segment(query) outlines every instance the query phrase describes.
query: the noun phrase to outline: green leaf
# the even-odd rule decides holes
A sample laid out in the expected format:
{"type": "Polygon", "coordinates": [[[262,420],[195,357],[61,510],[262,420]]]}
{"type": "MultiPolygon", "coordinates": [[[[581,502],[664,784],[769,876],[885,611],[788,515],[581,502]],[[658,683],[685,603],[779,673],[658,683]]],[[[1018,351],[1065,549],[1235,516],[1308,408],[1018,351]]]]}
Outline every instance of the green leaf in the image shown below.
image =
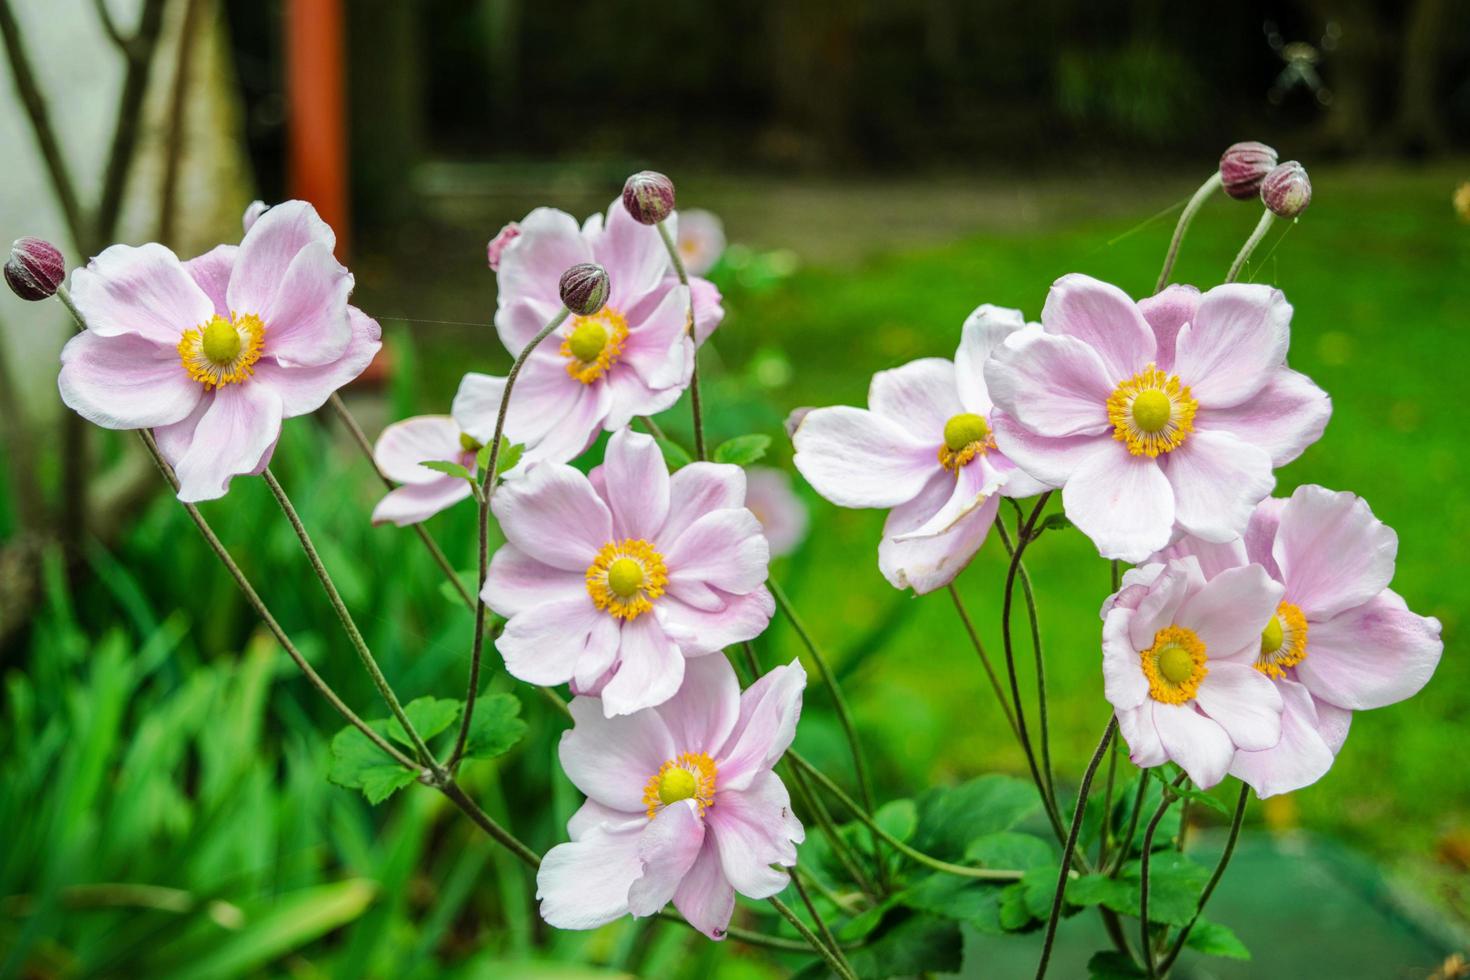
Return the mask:
{"type": "Polygon", "coordinates": [[[713,456],[714,462],[746,466],[756,462],[765,456],[771,442],[771,437],[763,434],[748,434],[733,438],[723,443],[715,449],[713,456]]]}
{"type": "Polygon", "coordinates": [[[1087,964],[1089,980],[1133,980],[1146,976],[1133,961],[1131,957],[1116,950],[1106,950],[1094,954],[1087,964]]]}
{"type": "Polygon", "coordinates": [[[908,799],[896,799],[883,804],[873,815],[875,822],[887,833],[905,843],[911,840],[917,827],[917,809],[913,801],[908,799]]]}
{"type": "Polygon", "coordinates": [[[1195,924],[1186,942],[1187,946],[1204,954],[1242,960],[1250,959],[1251,955],[1249,950],[1229,927],[1202,919],[1195,924]]]}
{"type": "Polygon", "coordinates": [[[669,471],[673,472],[692,462],[692,458],[684,448],[672,440],[662,437],[655,436],[656,441],[663,455],[669,471]]]}
{"type": "Polygon", "coordinates": [[[502,755],[520,741],[527,731],[526,723],[518,717],[522,705],[515,695],[508,693],[497,693],[489,695],[481,695],[477,700],[466,743],[464,755],[468,758],[488,759],[502,755]]]}
{"type": "Polygon", "coordinates": [[[927,972],[952,973],[961,970],[963,942],[959,927],[953,920],[928,915],[914,914],[873,935],[869,944],[849,954],[848,958],[856,973],[863,977],[887,977],[918,974],[927,972]]]}
{"type": "Polygon", "coordinates": [[[942,872],[929,875],[898,895],[898,901],[909,908],[958,921],[985,933],[998,934],[1006,931],[1001,922],[1001,906],[1006,886],[1002,883],[966,878],[942,872]]]}
{"type": "MultiPolygon", "coordinates": [[[[331,743],[331,762],[328,774],[329,780],[343,787],[361,790],[371,804],[375,805],[416,780],[416,773],[400,765],[355,727],[347,725],[334,736],[331,743]]],[[[368,723],[381,734],[387,735],[387,722],[380,721],[368,723]]]]}
{"type": "MultiPolygon", "coordinates": [[[[1087,874],[1074,879],[1068,883],[1066,901],[1072,904],[1082,906],[1102,905],[1115,910],[1126,910],[1130,901],[1136,901],[1135,891],[1126,883],[1108,877],[1102,874],[1087,874]]],[[[1136,905],[1131,908],[1136,914],[1136,905]]]]}
{"type": "Polygon", "coordinates": [[[1208,792],[1188,784],[1171,790],[1174,794],[1192,802],[1203,805],[1227,817],[1232,816],[1232,811],[1226,804],[1208,792]]]}
{"type": "MultiPolygon", "coordinates": [[[[519,461],[525,449],[523,444],[511,443],[503,434],[500,441],[500,451],[496,461],[497,475],[502,476],[513,468],[519,461]]],[[[480,471],[488,471],[491,452],[489,446],[484,446],[477,452],[476,463],[480,471]]]]}
{"type": "Polygon", "coordinates": [[[1010,831],[1003,831],[976,838],[966,848],[964,855],[965,863],[983,867],[1026,871],[1039,866],[1056,866],[1057,856],[1049,843],[1033,835],[1010,831]]]}
{"type": "Polygon", "coordinates": [[[1006,931],[1018,931],[1029,927],[1034,921],[1026,903],[1026,890],[1022,883],[1016,882],[1003,889],[1000,898],[999,921],[1002,929],[1006,931]]]}
{"type": "Polygon", "coordinates": [[[1041,804],[1034,786],[1028,782],[1002,775],[986,775],[952,788],[938,787],[924,794],[918,801],[919,824],[915,845],[920,850],[942,857],[962,856],[970,842],[983,836],[1009,830],[1038,809],[1041,804]]]}
{"type": "MultiPolygon", "coordinates": [[[[404,711],[413,727],[425,742],[446,729],[458,719],[460,710],[460,701],[426,696],[415,699],[404,707],[404,711]]],[[[387,720],[386,735],[408,748],[413,748],[412,743],[396,718],[387,720]]]]}
{"type": "Polygon", "coordinates": [[[423,461],[419,465],[431,470],[474,482],[474,477],[464,466],[456,462],[437,460],[423,461]]]}
{"type": "Polygon", "coordinates": [[[1063,513],[1054,513],[1049,515],[1042,521],[1040,526],[1042,530],[1064,530],[1074,526],[1071,520],[1063,513]]]}

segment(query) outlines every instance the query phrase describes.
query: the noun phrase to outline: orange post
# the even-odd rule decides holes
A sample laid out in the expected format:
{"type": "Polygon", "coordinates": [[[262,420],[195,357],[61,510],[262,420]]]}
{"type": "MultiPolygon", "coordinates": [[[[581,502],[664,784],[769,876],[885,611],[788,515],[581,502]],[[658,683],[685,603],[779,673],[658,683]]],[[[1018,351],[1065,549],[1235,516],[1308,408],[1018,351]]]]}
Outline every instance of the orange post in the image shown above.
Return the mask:
{"type": "Polygon", "coordinates": [[[287,50],[288,139],[288,189],[292,197],[309,201],[337,234],[337,258],[346,261],[349,232],[347,153],[345,106],[344,20],[341,0],[288,0],[284,31],[287,50]]]}

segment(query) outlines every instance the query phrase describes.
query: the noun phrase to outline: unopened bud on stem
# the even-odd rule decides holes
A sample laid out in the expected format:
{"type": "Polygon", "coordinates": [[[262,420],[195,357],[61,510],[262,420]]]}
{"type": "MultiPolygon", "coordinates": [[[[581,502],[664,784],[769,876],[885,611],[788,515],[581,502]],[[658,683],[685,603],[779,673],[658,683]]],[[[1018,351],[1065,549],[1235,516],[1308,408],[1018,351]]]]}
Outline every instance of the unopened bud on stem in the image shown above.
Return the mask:
{"type": "Polygon", "coordinates": [[[29,301],[41,301],[54,296],[65,278],[65,262],[61,252],[48,242],[34,237],[23,237],[12,244],[9,258],[4,267],[4,278],[11,290],[21,299],[29,301]]]}
{"type": "Polygon", "coordinates": [[[646,225],[655,225],[662,221],[675,209],[675,192],[673,183],[666,175],[652,171],[641,171],[629,177],[623,189],[622,199],[625,209],[638,221],[646,225]]]}
{"type": "Polygon", "coordinates": [[[1248,200],[1257,196],[1264,178],[1278,164],[1277,152],[1271,147],[1259,142],[1248,141],[1234,144],[1227,149],[1220,159],[1219,170],[1224,190],[1229,196],[1238,200],[1248,200]]]}
{"type": "Polygon", "coordinates": [[[582,263],[569,268],[561,277],[559,286],[561,301],[573,315],[590,316],[602,309],[607,300],[609,292],[609,276],[603,267],[594,263],[582,263]]]}
{"type": "Polygon", "coordinates": [[[1307,209],[1311,202],[1312,188],[1306,169],[1297,161],[1288,161],[1274,168],[1263,180],[1261,186],[1261,198],[1266,208],[1279,217],[1294,220],[1307,209]]]}

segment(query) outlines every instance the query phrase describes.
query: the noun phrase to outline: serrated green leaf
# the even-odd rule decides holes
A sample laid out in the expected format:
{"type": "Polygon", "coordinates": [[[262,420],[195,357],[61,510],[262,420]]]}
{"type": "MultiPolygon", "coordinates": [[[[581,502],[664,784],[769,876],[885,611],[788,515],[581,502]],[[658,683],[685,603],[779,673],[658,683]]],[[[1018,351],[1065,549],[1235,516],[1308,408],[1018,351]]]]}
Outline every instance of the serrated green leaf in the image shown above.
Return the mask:
{"type": "Polygon", "coordinates": [[[691,457],[678,443],[664,437],[654,437],[663,455],[669,471],[674,472],[693,461],[691,457]]]}
{"type": "Polygon", "coordinates": [[[938,787],[927,792],[918,801],[919,824],[914,846],[927,853],[948,858],[962,856],[970,842],[982,836],[1008,830],[1040,808],[1040,800],[1032,783],[1001,775],[986,775],[952,788],[938,787]]]}
{"type": "Polygon", "coordinates": [[[1130,957],[1116,950],[1105,950],[1094,954],[1087,964],[1089,980],[1134,980],[1145,976],[1130,957]]]}
{"type": "Polygon", "coordinates": [[[726,441],[716,448],[712,457],[715,462],[745,466],[751,465],[765,456],[771,443],[771,437],[763,434],[746,434],[726,441]]]}
{"type": "Polygon", "coordinates": [[[1230,928],[1224,925],[1200,919],[1191,931],[1185,943],[1188,947],[1207,955],[1236,959],[1247,960],[1251,958],[1251,953],[1230,928]]]}
{"type": "Polygon", "coordinates": [[[521,703],[515,695],[506,692],[480,696],[477,700],[463,755],[467,758],[487,759],[502,755],[521,740],[527,729],[525,722],[519,718],[521,703]]]}
{"type": "Polygon", "coordinates": [[[1066,899],[1071,904],[1082,906],[1102,905],[1115,910],[1127,910],[1129,901],[1136,901],[1135,893],[1128,884],[1101,874],[1087,874],[1074,879],[1068,883],[1066,899]]]}
{"type": "Polygon", "coordinates": [[[1045,518],[1040,525],[1043,530],[1064,530],[1074,526],[1071,520],[1063,513],[1053,513],[1045,518]]]}
{"type": "MultiPolygon", "coordinates": [[[[500,441],[500,450],[496,462],[497,476],[502,476],[513,468],[519,461],[525,449],[524,444],[512,443],[503,435],[500,441]]],[[[486,446],[481,448],[477,454],[476,461],[478,468],[482,471],[488,470],[490,463],[490,447],[486,446]]]]}
{"type": "MultiPolygon", "coordinates": [[[[413,727],[422,739],[426,742],[453,724],[460,714],[460,701],[426,696],[417,699],[404,706],[404,711],[413,727]]],[[[387,720],[386,735],[408,748],[413,748],[412,743],[396,718],[387,720]]]]}
{"type": "Polygon", "coordinates": [[[475,478],[464,466],[456,462],[437,460],[421,461],[420,465],[428,469],[473,482],[475,478]]]}
{"type": "MultiPolygon", "coordinates": [[[[333,737],[331,744],[331,760],[328,775],[330,781],[344,787],[361,790],[370,803],[375,805],[416,780],[416,774],[397,763],[354,726],[346,726],[333,737]]],[[[368,723],[381,734],[387,735],[386,721],[368,723]]]]}

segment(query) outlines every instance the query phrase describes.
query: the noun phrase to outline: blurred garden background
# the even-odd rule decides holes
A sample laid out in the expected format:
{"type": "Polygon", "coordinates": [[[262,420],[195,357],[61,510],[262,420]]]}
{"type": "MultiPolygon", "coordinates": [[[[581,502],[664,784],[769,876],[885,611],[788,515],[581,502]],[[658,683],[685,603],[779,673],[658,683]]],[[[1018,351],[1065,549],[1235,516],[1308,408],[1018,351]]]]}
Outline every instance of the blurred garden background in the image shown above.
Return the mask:
{"type": "MultiPolygon", "coordinates": [[[[504,372],[484,245],[501,226],[544,204],[584,217],[609,205],[628,173],[650,166],[673,176],[680,206],[719,214],[730,244],[713,270],[728,316],[700,357],[711,441],[758,431],[774,439],[766,464],[791,471],[783,418],[800,405],[863,404],[870,374],[921,356],[952,356],[963,317],[982,301],[1021,308],[1033,319],[1055,277],[1085,271],[1142,296],[1151,291],[1177,212],[1231,141],[1261,139],[1309,167],[1315,199],[1298,223],[1278,222],[1247,275],[1282,288],[1296,308],[1290,360],[1335,398],[1326,436],[1278,476],[1279,495],[1307,481],[1359,492],[1401,538],[1395,589],[1444,624],[1445,660],[1414,701],[1357,716],[1343,755],[1317,786],[1251,806],[1240,854],[1210,910],[1252,949],[1252,961],[1183,959],[1178,976],[1459,977],[1470,945],[1470,667],[1462,634],[1468,602],[1470,263],[1470,183],[1470,7],[1455,0],[1255,0],[1234,4],[825,0],[790,2],[416,0],[0,0],[6,67],[0,71],[0,238],[48,237],[77,265],[112,241],[161,240],[186,256],[238,237],[246,203],[306,196],[336,228],[360,306],[384,325],[385,352],[345,397],[371,436],[395,418],[446,411],[463,371],[504,372]]],[[[787,976],[807,959],[703,939],[673,925],[621,922],[589,934],[550,931],[535,915],[532,877],[434,794],[413,786],[377,808],[325,779],[334,717],[255,620],[132,439],[77,426],[55,396],[56,354],[71,328],[60,307],[0,296],[0,976],[339,977],[787,976]]],[[[841,675],[884,800],[920,800],[929,789],[1027,769],[946,596],[897,594],[875,567],[881,514],[836,510],[794,480],[812,518],[804,546],[772,566],[841,675]]],[[[462,692],[472,622],[411,533],[367,522],[382,487],[341,426],[325,414],[288,423],[275,462],[380,661],[404,698],[462,692]]],[[[1027,555],[1040,600],[1057,771],[1075,779],[1107,716],[1099,668],[1097,609],[1109,588],[1109,569],[1079,533],[1048,533],[1027,555]]],[[[204,511],[321,673],[369,717],[374,694],[264,486],[243,478],[204,511]]],[[[554,760],[563,721],[491,659],[490,689],[519,693],[530,734],[509,756],[465,768],[467,791],[538,851],[558,842],[579,799],[554,760]]],[[[912,968],[982,977],[1030,976],[1038,937],[992,935],[979,917],[911,938],[955,955],[912,968]]],[[[1220,281],[1260,210],[1217,194],[1197,217],[1174,278],[1206,287],[1220,281]]],[[[996,650],[1004,554],[992,540],[957,584],[988,645],[996,650]]],[[[796,744],[841,783],[853,778],[825,690],[812,686],[796,744]]],[[[1083,915],[1062,924],[1054,976],[1082,976],[1101,929],[1083,915]]],[[[457,568],[473,567],[473,512],[463,506],[429,524],[457,568]]],[[[1218,814],[1192,807],[1187,845],[1209,863],[1223,836],[1218,814]]],[[[767,667],[802,652],[780,616],[755,646],[767,667]]],[[[778,931],[764,906],[740,907],[736,923],[778,931]]],[[[688,444],[687,405],[659,420],[688,444]]]]}

